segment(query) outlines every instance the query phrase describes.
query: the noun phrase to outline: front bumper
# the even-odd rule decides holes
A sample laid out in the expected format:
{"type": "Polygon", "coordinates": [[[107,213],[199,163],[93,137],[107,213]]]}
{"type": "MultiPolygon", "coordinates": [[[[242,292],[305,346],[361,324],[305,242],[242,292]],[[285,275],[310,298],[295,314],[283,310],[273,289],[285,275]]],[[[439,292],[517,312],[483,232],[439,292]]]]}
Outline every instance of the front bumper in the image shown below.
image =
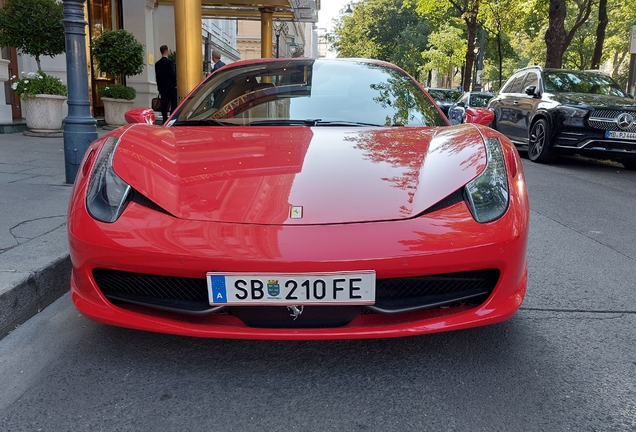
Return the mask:
{"type": "Polygon", "coordinates": [[[202,337],[264,339],[335,339],[395,337],[474,327],[503,321],[511,317],[520,306],[525,294],[527,275],[526,252],[528,220],[527,198],[515,193],[508,212],[498,221],[487,224],[476,224],[463,201],[421,218],[397,222],[319,226],[265,226],[184,221],[132,202],[117,223],[106,224],[95,221],[86,212],[81,200],[72,205],[69,220],[69,238],[73,269],[71,288],[73,302],[84,315],[98,322],[143,330],[202,337]],[[171,277],[204,278],[207,271],[296,272],[349,271],[374,269],[378,279],[409,277],[495,269],[499,271],[498,282],[488,297],[478,305],[463,304],[395,313],[355,313],[343,324],[326,328],[293,328],[251,326],[243,319],[246,307],[239,313],[213,313],[198,315],[170,311],[131,302],[108,300],[94,279],[94,269],[102,269],[171,277]]]}
{"type": "Polygon", "coordinates": [[[555,148],[577,152],[590,152],[603,153],[609,156],[636,156],[636,140],[629,140],[606,138],[605,132],[593,129],[579,129],[569,128],[558,132],[555,136],[554,143],[555,148]]]}

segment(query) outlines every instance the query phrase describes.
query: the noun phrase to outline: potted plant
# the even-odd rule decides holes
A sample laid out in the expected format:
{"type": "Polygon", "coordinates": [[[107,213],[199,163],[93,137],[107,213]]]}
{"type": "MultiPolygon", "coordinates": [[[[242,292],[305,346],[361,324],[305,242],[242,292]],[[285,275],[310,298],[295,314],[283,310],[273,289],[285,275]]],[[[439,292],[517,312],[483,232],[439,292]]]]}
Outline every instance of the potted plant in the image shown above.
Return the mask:
{"type": "Polygon", "coordinates": [[[39,72],[23,73],[19,80],[14,75],[12,87],[22,100],[22,114],[26,119],[27,127],[31,128],[31,134],[50,136],[60,136],[62,121],[62,107],[66,98],[67,90],[60,79],[46,74],[41,69],[40,59],[42,55],[53,57],[65,51],[65,41],[63,20],[63,5],[53,0],[7,0],[0,10],[0,46],[12,46],[23,54],[34,55],[39,72]]]}
{"type": "MultiPolygon", "coordinates": [[[[125,30],[107,31],[95,39],[92,44],[92,51],[98,63],[99,70],[117,78],[122,75],[126,77],[141,74],[144,68],[144,46],[136,40],[133,34],[125,30]]],[[[134,88],[118,83],[117,84],[101,87],[98,92],[104,104],[105,122],[112,127],[116,127],[127,124],[124,116],[125,112],[132,108],[137,93],[134,88]]]]}
{"type": "Polygon", "coordinates": [[[16,76],[12,77],[12,88],[22,100],[22,110],[26,120],[27,126],[30,130],[30,135],[58,136],[61,134],[62,116],[62,107],[64,102],[67,98],[67,88],[59,78],[48,75],[41,71],[24,74],[19,80],[16,76]]]}

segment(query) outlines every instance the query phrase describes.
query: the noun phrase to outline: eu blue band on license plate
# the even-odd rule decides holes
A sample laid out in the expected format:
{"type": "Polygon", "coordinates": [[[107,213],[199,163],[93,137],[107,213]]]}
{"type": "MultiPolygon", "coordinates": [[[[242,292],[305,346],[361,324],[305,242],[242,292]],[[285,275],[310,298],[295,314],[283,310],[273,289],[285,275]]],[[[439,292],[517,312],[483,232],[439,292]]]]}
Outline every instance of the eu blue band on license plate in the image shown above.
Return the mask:
{"type": "Polygon", "coordinates": [[[375,304],[375,271],[368,271],[323,273],[297,274],[289,273],[235,273],[221,274],[211,272],[207,273],[209,301],[211,305],[271,305],[344,304],[375,304]]]}
{"type": "Polygon", "coordinates": [[[227,295],[225,281],[225,277],[223,276],[213,275],[209,277],[209,285],[211,290],[210,295],[211,303],[227,303],[227,295]]]}

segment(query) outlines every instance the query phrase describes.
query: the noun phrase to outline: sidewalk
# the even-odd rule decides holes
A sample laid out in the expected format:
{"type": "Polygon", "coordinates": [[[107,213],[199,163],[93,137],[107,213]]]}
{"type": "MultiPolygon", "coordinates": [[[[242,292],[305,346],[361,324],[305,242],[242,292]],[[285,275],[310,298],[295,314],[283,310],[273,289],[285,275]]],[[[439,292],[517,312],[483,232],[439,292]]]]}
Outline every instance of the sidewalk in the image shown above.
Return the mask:
{"type": "MultiPolygon", "coordinates": [[[[0,134],[0,339],[47,306],[69,290],[70,268],[66,227],[67,208],[72,186],[65,183],[64,152],[63,138],[39,138],[25,136],[21,133],[0,134]]],[[[99,136],[106,132],[98,129],[99,136]]]]}

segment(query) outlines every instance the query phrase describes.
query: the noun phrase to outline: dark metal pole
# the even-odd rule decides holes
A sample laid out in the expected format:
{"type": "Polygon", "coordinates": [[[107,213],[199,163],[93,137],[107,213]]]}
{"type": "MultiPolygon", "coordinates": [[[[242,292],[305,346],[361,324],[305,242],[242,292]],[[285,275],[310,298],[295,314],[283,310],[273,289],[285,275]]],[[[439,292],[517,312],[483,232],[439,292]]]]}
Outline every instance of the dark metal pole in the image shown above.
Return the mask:
{"type": "Polygon", "coordinates": [[[630,62],[628,76],[627,91],[629,95],[635,96],[636,81],[635,76],[636,78],[636,54],[631,54],[630,58],[630,62]]]}
{"type": "Polygon", "coordinates": [[[628,94],[632,96],[636,96],[635,92],[636,82],[635,84],[636,72],[636,23],[634,23],[631,29],[629,49],[630,55],[630,62],[629,69],[627,87],[626,85],[628,94]]]}
{"type": "Polygon", "coordinates": [[[279,58],[279,46],[280,32],[276,32],[275,37],[276,35],[276,58],[279,58]]]}
{"type": "Polygon", "coordinates": [[[96,123],[90,112],[89,86],[86,55],[85,30],[87,23],[84,19],[84,5],[87,0],[63,0],[63,5],[65,33],[68,97],[68,115],[64,121],[64,146],[66,183],[73,183],[84,155],[90,144],[98,138],[96,123]]]}

